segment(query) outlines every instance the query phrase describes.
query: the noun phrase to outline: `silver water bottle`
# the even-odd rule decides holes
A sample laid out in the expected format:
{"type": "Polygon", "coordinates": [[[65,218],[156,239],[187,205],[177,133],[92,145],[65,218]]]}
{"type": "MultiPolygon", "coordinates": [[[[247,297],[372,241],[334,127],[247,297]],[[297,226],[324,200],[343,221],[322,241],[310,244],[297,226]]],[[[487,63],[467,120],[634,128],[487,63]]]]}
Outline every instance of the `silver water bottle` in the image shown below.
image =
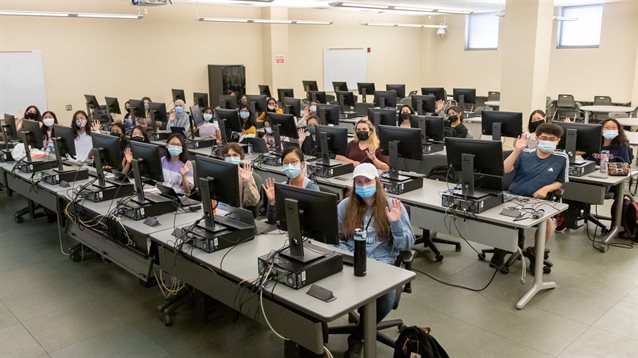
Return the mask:
{"type": "Polygon", "coordinates": [[[367,267],[366,263],[367,259],[366,246],[366,240],[367,238],[366,231],[359,229],[355,229],[354,240],[354,276],[366,276],[367,267]]]}

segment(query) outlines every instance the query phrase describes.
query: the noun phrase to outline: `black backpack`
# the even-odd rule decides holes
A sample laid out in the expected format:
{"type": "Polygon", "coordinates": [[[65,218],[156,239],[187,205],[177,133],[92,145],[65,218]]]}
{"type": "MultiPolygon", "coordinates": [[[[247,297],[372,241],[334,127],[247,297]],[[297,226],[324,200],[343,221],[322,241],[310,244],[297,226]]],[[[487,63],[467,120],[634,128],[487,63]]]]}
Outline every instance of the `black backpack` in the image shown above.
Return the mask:
{"type": "Polygon", "coordinates": [[[425,327],[412,326],[404,329],[401,332],[395,343],[394,358],[449,358],[447,353],[434,337],[429,334],[431,328],[425,327]]]}
{"type": "MultiPolygon", "coordinates": [[[[623,238],[637,242],[638,242],[638,203],[631,196],[625,195],[622,201],[622,226],[624,230],[622,234],[623,238]]],[[[615,220],[616,205],[619,204],[615,201],[613,202],[611,212],[612,214],[611,217],[613,223],[615,220]]]]}
{"type": "Polygon", "coordinates": [[[454,183],[456,182],[456,178],[455,171],[451,168],[446,165],[434,166],[427,175],[426,178],[429,179],[454,183]]]}

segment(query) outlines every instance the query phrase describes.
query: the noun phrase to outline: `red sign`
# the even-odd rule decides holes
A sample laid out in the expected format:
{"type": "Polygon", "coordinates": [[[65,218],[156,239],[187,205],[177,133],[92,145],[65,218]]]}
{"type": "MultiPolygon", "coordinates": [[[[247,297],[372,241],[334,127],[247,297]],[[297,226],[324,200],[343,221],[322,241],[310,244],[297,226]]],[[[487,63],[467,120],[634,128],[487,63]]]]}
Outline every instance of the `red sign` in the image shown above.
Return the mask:
{"type": "Polygon", "coordinates": [[[275,56],[275,63],[278,64],[284,64],[285,62],[285,57],[283,56],[275,56]]]}

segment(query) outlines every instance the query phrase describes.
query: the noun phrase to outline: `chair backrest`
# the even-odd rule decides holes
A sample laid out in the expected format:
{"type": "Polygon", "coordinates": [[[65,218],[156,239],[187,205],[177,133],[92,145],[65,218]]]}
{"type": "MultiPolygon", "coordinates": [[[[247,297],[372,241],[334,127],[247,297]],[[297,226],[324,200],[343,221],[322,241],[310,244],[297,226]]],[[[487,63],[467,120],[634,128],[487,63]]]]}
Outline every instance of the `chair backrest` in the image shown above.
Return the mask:
{"type": "Polygon", "coordinates": [[[496,91],[488,91],[488,94],[487,101],[499,101],[500,99],[500,92],[496,91]]]}
{"type": "Polygon", "coordinates": [[[609,112],[608,115],[609,118],[628,118],[629,116],[629,114],[625,112],[609,112]]]}
{"type": "Polygon", "coordinates": [[[557,107],[566,108],[576,108],[576,104],[574,98],[574,96],[570,94],[559,94],[558,96],[557,103],[557,107]]]}
{"type": "Polygon", "coordinates": [[[594,100],[593,105],[612,105],[612,101],[611,97],[607,96],[594,96],[594,100]]]}

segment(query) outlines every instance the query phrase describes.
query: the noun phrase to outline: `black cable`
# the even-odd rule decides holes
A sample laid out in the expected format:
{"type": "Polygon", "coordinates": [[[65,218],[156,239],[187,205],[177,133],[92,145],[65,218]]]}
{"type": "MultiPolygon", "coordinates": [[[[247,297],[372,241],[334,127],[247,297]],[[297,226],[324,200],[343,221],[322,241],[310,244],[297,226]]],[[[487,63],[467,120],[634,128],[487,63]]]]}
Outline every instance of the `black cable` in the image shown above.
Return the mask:
{"type": "Polygon", "coordinates": [[[412,268],[412,271],[417,272],[430,278],[439,283],[452,287],[464,289],[475,292],[480,292],[486,289],[493,281],[496,275],[499,270],[498,266],[494,271],[489,281],[483,287],[479,289],[465,286],[457,284],[449,283],[435,277],[425,272],[418,269],[412,268]]]}

